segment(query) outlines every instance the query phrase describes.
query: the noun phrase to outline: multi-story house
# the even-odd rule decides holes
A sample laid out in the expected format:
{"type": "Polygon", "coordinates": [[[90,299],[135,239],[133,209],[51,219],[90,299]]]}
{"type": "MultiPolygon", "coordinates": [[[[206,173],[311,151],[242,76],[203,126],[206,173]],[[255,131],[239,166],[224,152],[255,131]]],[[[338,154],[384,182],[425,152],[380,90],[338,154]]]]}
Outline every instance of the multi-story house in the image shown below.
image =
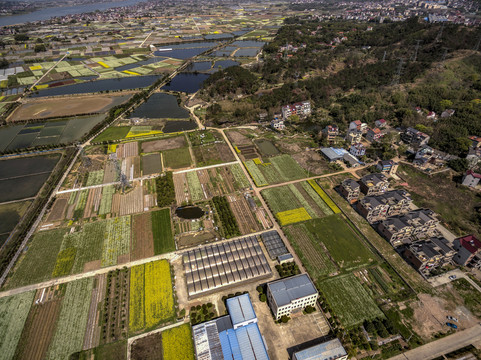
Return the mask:
{"type": "Polygon", "coordinates": [[[430,275],[432,270],[450,263],[454,256],[455,252],[448,240],[443,237],[434,237],[432,238],[416,242],[412,244],[404,250],[403,255],[408,261],[417,271],[426,276],[430,275]]]}
{"type": "Polygon", "coordinates": [[[322,131],[323,137],[329,142],[333,142],[339,134],[339,129],[337,125],[327,125],[322,131]]]}
{"type": "Polygon", "coordinates": [[[387,124],[385,119],[380,119],[375,121],[375,126],[379,128],[384,128],[387,124]]]}
{"type": "Polygon", "coordinates": [[[397,170],[398,166],[398,163],[397,163],[392,160],[382,160],[381,162],[380,160],[376,166],[376,167],[378,170],[384,173],[390,174],[395,174],[397,170]]]}
{"type": "Polygon", "coordinates": [[[411,211],[403,215],[393,216],[381,221],[378,226],[378,230],[395,248],[403,244],[410,244],[413,240],[417,240],[431,236],[434,232],[435,228],[439,221],[435,217],[433,211],[428,209],[416,209],[418,210],[411,211]]]}
{"type": "Polygon", "coordinates": [[[404,190],[392,190],[380,195],[374,196],[368,196],[360,200],[357,204],[358,212],[371,223],[382,220],[388,217],[403,214],[409,211],[412,201],[409,195],[409,193],[404,190]]]}
{"type": "Polygon", "coordinates": [[[462,179],[462,184],[466,186],[471,187],[473,188],[477,186],[481,178],[481,175],[471,170],[468,170],[462,179]]]}
{"type": "Polygon", "coordinates": [[[267,297],[269,305],[276,320],[278,320],[284,315],[289,316],[292,312],[301,310],[308,306],[315,306],[318,297],[318,293],[313,283],[307,274],[302,274],[271,282],[267,284],[267,297]]]}
{"type": "Polygon", "coordinates": [[[457,253],[454,257],[454,261],[459,265],[473,268],[481,268],[481,241],[477,239],[474,235],[466,235],[468,236],[461,237],[454,240],[453,245],[457,253]]]}
{"type": "Polygon", "coordinates": [[[382,136],[382,133],[380,129],[379,128],[375,128],[373,129],[368,129],[366,136],[366,139],[371,142],[374,142],[379,141],[382,136]]]}
{"type": "Polygon", "coordinates": [[[361,133],[365,133],[367,130],[367,124],[365,123],[363,123],[359,120],[354,121],[350,122],[348,130],[348,132],[353,131],[360,131],[361,133]]]}
{"type": "Polygon", "coordinates": [[[350,154],[357,157],[364,156],[366,152],[366,149],[364,145],[360,143],[356,143],[351,145],[349,150],[350,154]]]}
{"type": "Polygon", "coordinates": [[[409,127],[402,133],[401,134],[401,139],[404,143],[420,147],[420,146],[427,145],[430,139],[430,136],[413,128],[409,127]]]}
{"type": "Polygon", "coordinates": [[[284,120],[280,119],[273,119],[271,122],[271,128],[275,129],[276,130],[284,130],[285,128],[284,120]]]}
{"type": "Polygon", "coordinates": [[[373,195],[377,195],[383,193],[388,189],[389,183],[385,175],[378,173],[374,173],[363,176],[360,181],[361,192],[367,196],[373,195]]]}
{"type": "Polygon", "coordinates": [[[300,102],[290,105],[286,105],[281,107],[283,119],[287,119],[293,115],[298,115],[299,117],[303,117],[307,116],[311,114],[311,106],[310,101],[302,101],[304,102],[300,102]]]}
{"type": "Polygon", "coordinates": [[[362,132],[359,130],[349,130],[347,134],[346,135],[345,139],[348,143],[353,144],[357,144],[361,142],[362,140],[362,132]]]}
{"type": "Polygon", "coordinates": [[[360,185],[355,180],[348,178],[350,179],[345,179],[341,184],[339,188],[339,191],[346,200],[351,203],[355,203],[358,199],[360,194],[360,185]]]}

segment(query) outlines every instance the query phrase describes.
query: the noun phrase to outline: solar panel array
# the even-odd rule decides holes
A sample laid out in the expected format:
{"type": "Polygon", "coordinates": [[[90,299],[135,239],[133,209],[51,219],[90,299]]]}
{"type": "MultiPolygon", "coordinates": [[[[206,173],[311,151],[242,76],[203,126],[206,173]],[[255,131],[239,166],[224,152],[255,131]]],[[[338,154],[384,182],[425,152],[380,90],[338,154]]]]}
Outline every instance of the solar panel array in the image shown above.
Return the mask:
{"type": "Polygon", "coordinates": [[[204,246],[187,252],[183,256],[183,260],[189,296],[195,295],[221,287],[248,280],[258,277],[270,274],[271,270],[264,255],[256,237],[252,236],[234,240],[220,244],[204,246]]]}

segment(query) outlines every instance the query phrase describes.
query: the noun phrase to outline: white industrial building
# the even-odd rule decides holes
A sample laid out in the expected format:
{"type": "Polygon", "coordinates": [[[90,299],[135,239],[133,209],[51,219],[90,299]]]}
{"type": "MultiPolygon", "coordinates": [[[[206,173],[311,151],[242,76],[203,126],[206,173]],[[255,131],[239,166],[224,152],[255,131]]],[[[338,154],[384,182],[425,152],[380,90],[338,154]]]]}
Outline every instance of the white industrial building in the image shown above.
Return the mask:
{"type": "Polygon", "coordinates": [[[316,288],[307,274],[299,274],[301,275],[294,276],[284,279],[275,281],[267,284],[267,298],[271,309],[274,315],[276,320],[278,320],[284,315],[289,315],[294,311],[303,309],[308,306],[315,306],[318,295],[316,288]]]}

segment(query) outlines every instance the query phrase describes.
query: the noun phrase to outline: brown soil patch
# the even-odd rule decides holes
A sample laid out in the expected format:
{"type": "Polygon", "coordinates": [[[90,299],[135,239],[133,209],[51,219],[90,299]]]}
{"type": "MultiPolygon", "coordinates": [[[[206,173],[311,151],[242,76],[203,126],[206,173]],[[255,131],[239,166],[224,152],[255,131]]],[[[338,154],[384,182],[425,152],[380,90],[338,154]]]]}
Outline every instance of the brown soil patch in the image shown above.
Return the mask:
{"type": "Polygon", "coordinates": [[[122,254],[124,255],[119,255],[117,258],[117,264],[124,264],[129,262],[130,260],[130,254],[122,254]]]}
{"type": "Polygon", "coordinates": [[[111,211],[114,216],[122,216],[137,213],[143,212],[144,208],[143,201],[143,190],[141,185],[138,182],[136,186],[134,183],[134,188],[127,193],[123,194],[119,193],[114,193],[112,201],[112,209],[111,211]]]}
{"type": "Polygon", "coordinates": [[[85,263],[84,267],[83,272],[86,272],[100,269],[101,267],[101,260],[96,260],[89,262],[85,263]]]}
{"type": "Polygon", "coordinates": [[[449,329],[445,324],[447,320],[447,315],[452,316],[458,319],[458,329],[466,329],[476,325],[480,321],[463,305],[465,301],[457,294],[452,285],[448,284],[437,288],[437,292],[439,296],[434,297],[427,294],[418,294],[419,301],[411,305],[414,311],[414,319],[413,328],[423,339],[428,340],[436,333],[445,332],[449,329]]]}
{"type": "Polygon", "coordinates": [[[18,345],[15,358],[34,360],[37,359],[44,359],[48,348],[52,339],[56,325],[57,320],[60,310],[61,301],[60,298],[37,305],[33,305],[30,311],[18,345]]]}
{"type": "Polygon", "coordinates": [[[150,141],[142,143],[142,152],[146,153],[167,150],[180,148],[186,146],[186,140],[184,136],[171,137],[173,138],[150,141]]]}
{"type": "Polygon", "coordinates": [[[250,210],[249,206],[247,202],[243,196],[229,195],[228,199],[231,208],[237,221],[240,230],[243,235],[259,231],[260,229],[260,225],[250,210]]]}
{"type": "Polygon", "coordinates": [[[150,257],[154,255],[154,249],[151,218],[151,213],[143,213],[145,214],[136,215],[133,219],[133,231],[131,241],[131,251],[130,255],[132,261],[150,257]]]}
{"type": "Polygon", "coordinates": [[[119,144],[116,150],[117,158],[121,159],[129,157],[137,156],[138,154],[138,143],[136,142],[131,142],[123,144],[119,144]]]}
{"type": "Polygon", "coordinates": [[[138,339],[132,345],[132,351],[131,356],[132,360],[162,360],[162,341],[161,332],[138,339]]]}
{"type": "Polygon", "coordinates": [[[60,220],[64,218],[65,211],[68,204],[68,199],[64,198],[57,198],[55,201],[48,218],[49,223],[50,222],[60,220]]]}
{"type": "Polygon", "coordinates": [[[276,145],[280,150],[280,151],[284,153],[293,154],[303,151],[303,150],[299,144],[295,143],[290,143],[283,141],[278,141],[277,143],[276,141],[276,145]]]}
{"type": "Polygon", "coordinates": [[[253,144],[251,139],[246,136],[242,133],[241,134],[241,130],[233,130],[235,131],[230,130],[232,131],[227,131],[226,133],[231,142],[238,146],[241,145],[251,145],[253,144]]]}
{"type": "Polygon", "coordinates": [[[173,177],[175,191],[176,203],[180,206],[185,200],[186,204],[190,199],[190,197],[187,180],[184,172],[180,174],[174,174],[173,177]]]}
{"type": "Polygon", "coordinates": [[[235,161],[235,157],[234,155],[227,144],[225,143],[217,143],[216,146],[217,150],[220,155],[221,161],[224,162],[228,162],[235,161]]]}
{"type": "Polygon", "coordinates": [[[308,171],[314,175],[321,175],[329,171],[328,165],[326,161],[321,157],[321,155],[314,151],[305,151],[307,152],[302,152],[292,155],[292,158],[300,164],[302,168],[308,171]]]}
{"type": "MultiPolygon", "coordinates": [[[[207,231],[207,230],[195,234],[181,235],[177,241],[178,248],[181,249],[191,247],[210,242],[214,241],[218,237],[219,237],[217,233],[213,230],[207,231]]],[[[207,221],[204,222],[207,223],[207,221]]]]}
{"type": "Polygon", "coordinates": [[[96,95],[94,96],[77,96],[69,98],[33,99],[22,105],[10,116],[9,121],[12,122],[23,120],[48,118],[51,117],[70,116],[89,113],[101,113],[106,111],[110,108],[126,101],[129,96],[96,95]]]}

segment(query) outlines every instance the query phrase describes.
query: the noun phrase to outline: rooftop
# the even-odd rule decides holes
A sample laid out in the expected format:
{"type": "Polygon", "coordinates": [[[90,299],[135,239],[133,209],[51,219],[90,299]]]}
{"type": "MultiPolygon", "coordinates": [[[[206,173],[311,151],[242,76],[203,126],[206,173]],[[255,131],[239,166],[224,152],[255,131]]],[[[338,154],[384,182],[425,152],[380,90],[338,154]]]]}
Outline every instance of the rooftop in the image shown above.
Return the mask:
{"type": "Polygon", "coordinates": [[[234,328],[238,324],[255,319],[256,319],[256,315],[251,303],[250,299],[248,294],[245,294],[238,296],[226,300],[226,306],[230,315],[234,328]]]}
{"type": "Polygon", "coordinates": [[[475,253],[481,249],[481,241],[477,239],[474,235],[468,235],[457,239],[460,241],[461,246],[468,250],[469,252],[473,254],[475,253]]]}
{"type": "Polygon", "coordinates": [[[269,288],[278,307],[286,305],[290,303],[294,300],[305,297],[310,295],[317,294],[317,291],[312,282],[307,274],[299,274],[301,275],[294,276],[284,279],[272,282],[267,284],[269,288]]]}
{"type": "Polygon", "coordinates": [[[339,339],[334,339],[329,341],[319,344],[298,352],[294,353],[296,360],[330,360],[337,359],[348,354],[342,345],[339,339]]]}

